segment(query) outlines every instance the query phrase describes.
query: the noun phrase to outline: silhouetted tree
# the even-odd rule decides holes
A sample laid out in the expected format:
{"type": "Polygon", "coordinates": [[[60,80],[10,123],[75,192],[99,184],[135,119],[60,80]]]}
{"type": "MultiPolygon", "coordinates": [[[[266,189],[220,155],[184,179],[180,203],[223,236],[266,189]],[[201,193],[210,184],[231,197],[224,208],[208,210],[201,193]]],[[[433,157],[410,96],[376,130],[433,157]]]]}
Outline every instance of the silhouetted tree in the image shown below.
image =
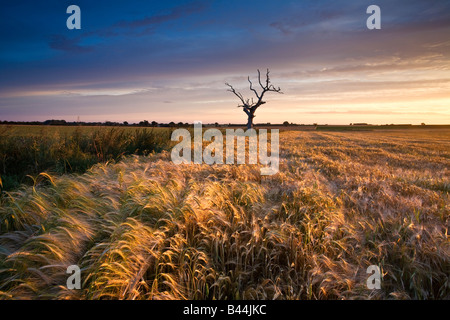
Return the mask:
{"type": "Polygon", "coordinates": [[[268,68],[266,74],[266,79],[264,83],[261,80],[261,74],[258,68],[258,80],[259,84],[262,89],[260,93],[254,88],[249,76],[248,79],[250,89],[256,95],[257,101],[255,102],[253,98],[245,100],[242,94],[236,91],[230,84],[226,83],[227,86],[231,88],[227,91],[229,91],[236,95],[240,100],[242,104],[237,107],[242,107],[248,118],[247,129],[251,129],[253,126],[253,120],[255,116],[255,112],[257,108],[266,103],[263,99],[265,92],[273,92],[282,93],[280,87],[276,88],[270,83],[269,72],[268,68]]]}

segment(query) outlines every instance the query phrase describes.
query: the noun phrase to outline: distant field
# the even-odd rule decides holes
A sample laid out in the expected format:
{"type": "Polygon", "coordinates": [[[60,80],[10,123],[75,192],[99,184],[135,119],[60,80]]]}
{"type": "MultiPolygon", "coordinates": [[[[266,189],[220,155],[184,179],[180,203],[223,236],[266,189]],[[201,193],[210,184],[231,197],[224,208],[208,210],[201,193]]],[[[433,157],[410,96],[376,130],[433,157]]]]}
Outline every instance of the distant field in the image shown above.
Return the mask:
{"type": "Polygon", "coordinates": [[[7,299],[374,299],[450,299],[450,250],[448,233],[450,206],[450,130],[409,130],[340,132],[294,131],[280,133],[280,173],[262,178],[258,165],[174,165],[168,152],[141,156],[129,156],[116,163],[98,164],[82,175],[45,176],[47,185],[19,189],[0,200],[0,298],[7,299]],[[66,268],[74,264],[82,269],[82,290],[68,290],[66,268]],[[371,265],[378,265],[382,270],[381,290],[367,289],[367,268],[371,265]]]}
{"type": "Polygon", "coordinates": [[[316,129],[318,131],[375,131],[373,130],[382,131],[390,131],[394,130],[397,131],[402,130],[400,131],[411,130],[418,131],[437,130],[450,130],[450,125],[318,125],[316,129]]]}
{"type": "MultiPolygon", "coordinates": [[[[126,131],[134,131],[139,130],[144,128],[140,127],[131,127],[123,126],[119,127],[103,126],[69,126],[47,125],[0,125],[0,132],[4,136],[28,136],[45,135],[57,133],[61,135],[72,135],[75,131],[80,130],[86,134],[101,130],[110,130],[114,128],[126,131]]],[[[153,129],[156,131],[165,131],[169,129],[166,127],[148,127],[147,130],[153,129]]]]}

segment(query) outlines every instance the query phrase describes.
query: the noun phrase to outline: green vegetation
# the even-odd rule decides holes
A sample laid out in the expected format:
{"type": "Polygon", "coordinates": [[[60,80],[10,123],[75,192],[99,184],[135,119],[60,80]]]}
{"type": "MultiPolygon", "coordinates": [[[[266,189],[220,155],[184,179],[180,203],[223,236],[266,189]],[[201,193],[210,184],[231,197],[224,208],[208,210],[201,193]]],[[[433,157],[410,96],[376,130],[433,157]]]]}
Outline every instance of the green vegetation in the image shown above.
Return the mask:
{"type": "Polygon", "coordinates": [[[159,152],[168,147],[170,139],[170,129],[152,129],[101,127],[80,127],[16,126],[0,126],[0,177],[4,190],[11,190],[17,188],[23,183],[33,183],[32,179],[27,178],[28,175],[34,177],[43,172],[50,172],[54,174],[73,173],[82,173],[96,163],[117,160],[124,155],[134,154],[145,155],[153,151],[159,152]]]}
{"type": "Polygon", "coordinates": [[[116,163],[97,164],[82,175],[43,176],[49,184],[21,188],[4,196],[0,205],[0,298],[7,299],[351,299],[450,299],[450,251],[448,234],[449,218],[450,130],[418,131],[407,130],[392,132],[282,132],[280,136],[280,172],[272,176],[261,177],[258,165],[173,165],[168,152],[143,156],[129,156],[116,163]],[[68,290],[66,268],[74,263],[82,269],[82,290],[68,290]],[[366,268],[378,264],[383,274],[380,291],[366,288],[366,268]]]}

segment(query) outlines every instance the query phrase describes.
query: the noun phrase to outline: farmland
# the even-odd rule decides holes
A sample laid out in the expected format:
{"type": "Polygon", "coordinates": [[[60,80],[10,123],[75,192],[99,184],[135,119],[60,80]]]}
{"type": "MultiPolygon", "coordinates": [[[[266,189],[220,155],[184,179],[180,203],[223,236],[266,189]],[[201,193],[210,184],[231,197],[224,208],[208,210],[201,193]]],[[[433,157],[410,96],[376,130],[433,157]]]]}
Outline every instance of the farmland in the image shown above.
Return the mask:
{"type": "Polygon", "coordinates": [[[96,163],[119,160],[122,156],[132,154],[145,155],[152,152],[158,152],[168,147],[168,143],[170,139],[170,130],[166,128],[99,127],[79,126],[4,125],[0,127],[0,187],[7,191],[17,188],[23,183],[32,184],[34,179],[42,172],[47,172],[55,174],[72,173],[82,173],[96,163]]]}
{"type": "Polygon", "coordinates": [[[218,165],[172,164],[169,151],[162,148],[158,152],[126,156],[111,162],[97,163],[81,174],[42,174],[34,186],[23,186],[2,195],[0,209],[0,299],[450,299],[450,250],[448,234],[450,206],[450,129],[423,130],[406,129],[351,132],[287,131],[280,133],[280,166],[278,175],[261,176],[258,165],[218,165]],[[69,290],[66,286],[68,265],[77,265],[81,268],[82,285],[80,290],[69,290]],[[377,265],[382,273],[381,290],[367,289],[367,267],[377,265]]]}

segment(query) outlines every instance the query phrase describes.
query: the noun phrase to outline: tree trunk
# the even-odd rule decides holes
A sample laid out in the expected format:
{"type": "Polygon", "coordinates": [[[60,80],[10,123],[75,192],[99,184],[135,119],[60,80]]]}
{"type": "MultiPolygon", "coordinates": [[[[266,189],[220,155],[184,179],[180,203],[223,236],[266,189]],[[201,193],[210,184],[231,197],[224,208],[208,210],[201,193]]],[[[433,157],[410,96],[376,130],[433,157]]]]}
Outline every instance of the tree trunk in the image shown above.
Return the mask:
{"type": "Polygon", "coordinates": [[[247,129],[252,129],[253,127],[253,120],[254,116],[253,113],[249,113],[248,116],[247,129]]]}

